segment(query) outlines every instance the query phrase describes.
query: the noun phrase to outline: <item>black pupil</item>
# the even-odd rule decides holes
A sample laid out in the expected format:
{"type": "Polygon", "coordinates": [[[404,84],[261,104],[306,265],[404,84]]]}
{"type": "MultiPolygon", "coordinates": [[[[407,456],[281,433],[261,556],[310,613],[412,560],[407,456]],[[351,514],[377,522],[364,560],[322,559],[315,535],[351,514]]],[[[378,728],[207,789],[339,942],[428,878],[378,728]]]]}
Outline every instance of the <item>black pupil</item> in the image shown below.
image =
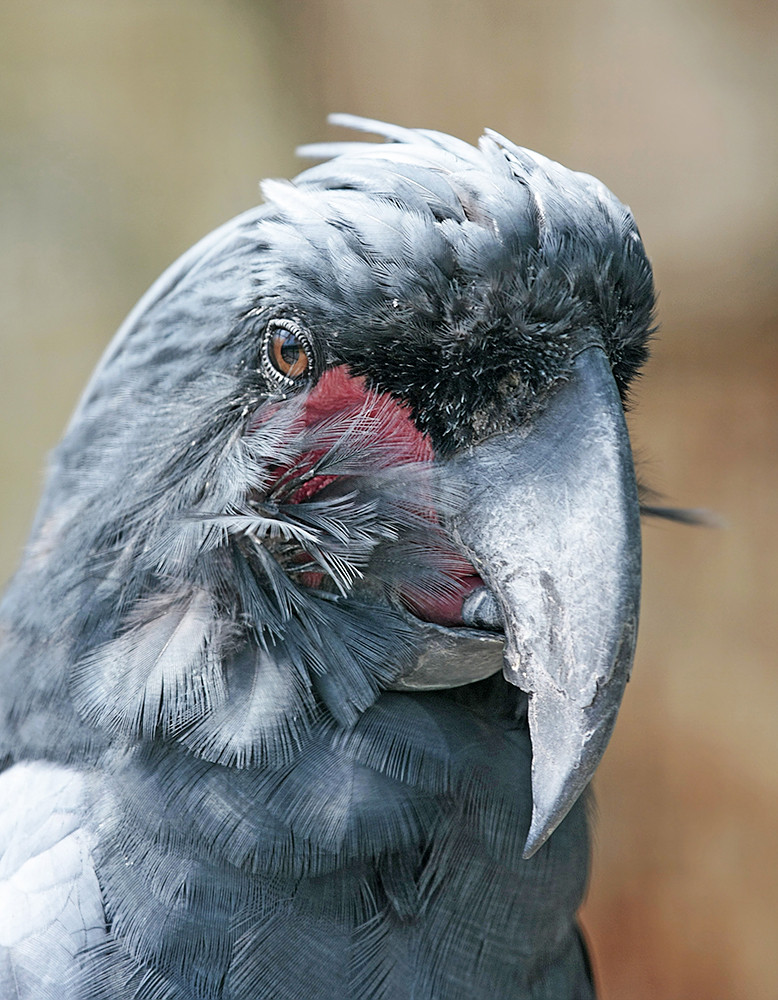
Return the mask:
{"type": "Polygon", "coordinates": [[[281,356],[286,363],[291,367],[298,361],[302,348],[296,336],[292,333],[288,333],[284,338],[281,347],[281,356]]]}

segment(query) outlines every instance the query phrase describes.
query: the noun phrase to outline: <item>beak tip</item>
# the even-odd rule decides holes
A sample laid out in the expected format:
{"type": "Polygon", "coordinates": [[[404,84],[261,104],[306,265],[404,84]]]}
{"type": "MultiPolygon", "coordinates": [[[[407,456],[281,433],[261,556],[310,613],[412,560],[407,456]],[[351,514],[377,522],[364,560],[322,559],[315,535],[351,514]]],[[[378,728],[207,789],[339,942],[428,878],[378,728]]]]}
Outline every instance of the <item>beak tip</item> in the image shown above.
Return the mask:
{"type": "Polygon", "coordinates": [[[588,769],[584,770],[577,767],[555,769],[554,773],[539,775],[533,761],[533,807],[531,821],[524,848],[523,858],[527,859],[533,856],[551,836],[579,798],[588,783],[588,769]]]}
{"type": "Polygon", "coordinates": [[[532,768],[532,816],[523,854],[525,859],[534,855],[562,822],[586,789],[603,754],[614,726],[623,687],[620,678],[599,695],[594,704],[586,709],[579,708],[561,692],[548,689],[541,695],[536,694],[530,697],[529,720],[533,747],[532,768]]]}
{"type": "Polygon", "coordinates": [[[545,818],[539,816],[536,810],[533,810],[532,818],[525,844],[522,856],[523,860],[528,860],[534,856],[550,836],[554,828],[545,818]]]}

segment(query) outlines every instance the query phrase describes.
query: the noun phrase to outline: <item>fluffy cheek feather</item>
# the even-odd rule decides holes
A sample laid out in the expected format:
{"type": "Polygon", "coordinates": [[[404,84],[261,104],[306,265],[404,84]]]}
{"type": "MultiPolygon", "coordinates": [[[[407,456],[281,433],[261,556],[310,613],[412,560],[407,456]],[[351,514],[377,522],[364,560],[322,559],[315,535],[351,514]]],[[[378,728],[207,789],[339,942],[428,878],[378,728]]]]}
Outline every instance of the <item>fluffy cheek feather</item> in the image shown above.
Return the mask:
{"type": "Polygon", "coordinates": [[[458,499],[433,471],[433,450],[402,407],[339,368],[326,373],[317,385],[289,400],[265,402],[224,457],[199,508],[171,509],[157,537],[149,540],[145,549],[168,557],[168,563],[148,574],[146,590],[126,609],[112,636],[88,649],[71,669],[70,688],[83,720],[117,739],[149,741],[161,736],[183,742],[194,754],[225,765],[245,766],[289,757],[297,748],[324,704],[343,725],[353,725],[378,694],[413,662],[418,636],[402,605],[420,617],[445,624],[456,623],[474,575],[441,528],[437,515],[452,511],[458,499]],[[228,495],[237,498],[222,504],[215,498],[228,495]]]}
{"type": "MultiPolygon", "coordinates": [[[[390,459],[390,465],[433,465],[435,453],[429,438],[415,426],[406,407],[386,393],[379,393],[369,388],[363,377],[352,375],[347,366],[341,365],[327,370],[306,395],[301,416],[305,429],[313,429],[334,420],[341,421],[345,419],[372,429],[372,437],[365,443],[380,465],[390,459]]],[[[446,541],[446,552],[449,586],[439,592],[431,592],[408,581],[400,590],[400,600],[414,614],[423,620],[449,626],[463,625],[462,604],[473,590],[484,585],[474,568],[446,541]]],[[[337,481],[336,475],[314,477],[303,484],[290,497],[291,503],[304,503],[337,481]]],[[[303,581],[307,586],[318,587],[323,583],[324,575],[318,572],[304,573],[303,581]]],[[[424,514],[439,531],[439,519],[431,505],[424,514]]],[[[322,448],[308,453],[304,458],[312,464],[321,457],[322,448]]]]}

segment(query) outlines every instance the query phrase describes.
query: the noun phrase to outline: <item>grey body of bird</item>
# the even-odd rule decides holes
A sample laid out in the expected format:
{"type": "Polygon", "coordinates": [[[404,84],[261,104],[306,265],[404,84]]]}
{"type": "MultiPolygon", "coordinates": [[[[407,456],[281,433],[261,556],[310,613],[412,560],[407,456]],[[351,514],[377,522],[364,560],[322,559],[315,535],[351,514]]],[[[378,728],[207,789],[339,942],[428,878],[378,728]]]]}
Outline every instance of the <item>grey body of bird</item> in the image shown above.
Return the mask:
{"type": "Polygon", "coordinates": [[[326,160],[292,181],[265,184],[266,203],[225,225],[189,251],[141,300],[105,354],[56,452],[25,558],[0,607],[0,996],[5,1000],[251,1000],[587,998],[595,993],[575,915],[585,888],[589,855],[585,789],[608,740],[632,661],[639,603],[639,504],[621,403],[646,354],[653,306],[652,272],[630,212],[601,185],[489,132],[475,148],[442,134],[364,123],[390,141],[313,146],[307,153],[326,160]]]}

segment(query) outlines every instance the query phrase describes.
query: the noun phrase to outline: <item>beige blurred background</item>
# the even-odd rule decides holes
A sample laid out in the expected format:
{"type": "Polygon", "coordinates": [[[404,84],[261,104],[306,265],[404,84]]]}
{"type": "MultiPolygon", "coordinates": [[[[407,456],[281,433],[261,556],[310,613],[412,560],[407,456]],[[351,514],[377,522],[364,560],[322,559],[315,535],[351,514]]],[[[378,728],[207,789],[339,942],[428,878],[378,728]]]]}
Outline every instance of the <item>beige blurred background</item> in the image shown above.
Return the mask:
{"type": "Polygon", "coordinates": [[[43,463],[109,336],[144,289],[170,261],[205,232],[256,201],[258,179],[295,173],[294,145],[336,135],[323,121],[327,111],[344,110],[453,132],[473,142],[486,124],[575,168],[595,173],[631,204],[656,267],[662,329],[630,423],[645,477],[674,503],[714,508],[728,524],[722,530],[646,525],[644,611],[638,660],[617,730],[597,778],[599,808],[592,888],[584,915],[605,1000],[778,998],[778,715],[776,536],[778,529],[778,350],[776,328],[778,5],[758,0],[580,0],[450,0],[267,0],[5,0],[0,9],[0,344],[1,577],[8,577],[18,559],[40,488],[43,463]]]}

